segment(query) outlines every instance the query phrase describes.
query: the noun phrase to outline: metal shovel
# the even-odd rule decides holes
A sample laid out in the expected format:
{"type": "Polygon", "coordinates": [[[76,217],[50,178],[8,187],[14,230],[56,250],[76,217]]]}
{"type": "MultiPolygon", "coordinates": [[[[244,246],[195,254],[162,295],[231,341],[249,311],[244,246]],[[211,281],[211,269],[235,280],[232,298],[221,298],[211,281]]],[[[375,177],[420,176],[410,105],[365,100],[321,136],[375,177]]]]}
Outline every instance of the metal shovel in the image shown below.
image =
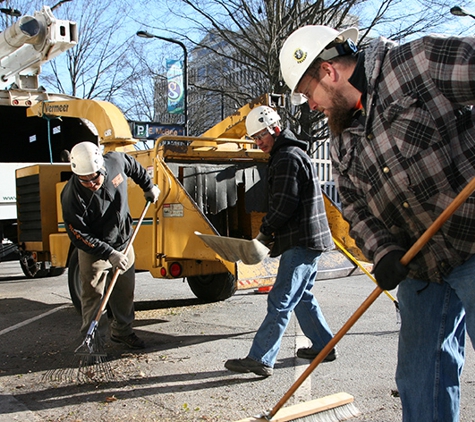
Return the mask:
{"type": "Polygon", "coordinates": [[[227,261],[234,262],[241,261],[247,265],[255,265],[262,261],[269,253],[270,249],[256,239],[251,240],[213,235],[203,234],[195,230],[195,234],[201,238],[203,242],[216,252],[220,256],[227,261]]]}

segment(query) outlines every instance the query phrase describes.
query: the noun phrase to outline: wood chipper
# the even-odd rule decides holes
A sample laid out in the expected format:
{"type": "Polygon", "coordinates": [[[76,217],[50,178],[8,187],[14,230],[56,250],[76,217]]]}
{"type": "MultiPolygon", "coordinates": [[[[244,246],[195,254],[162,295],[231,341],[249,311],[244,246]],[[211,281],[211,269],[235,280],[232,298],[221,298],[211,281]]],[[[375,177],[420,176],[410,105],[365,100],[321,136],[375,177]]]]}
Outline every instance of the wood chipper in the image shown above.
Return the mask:
{"type": "MultiPolygon", "coordinates": [[[[252,240],[257,234],[267,206],[266,191],[266,169],[268,156],[255,147],[254,143],[245,138],[245,117],[252,108],[261,104],[276,106],[269,95],[264,95],[252,103],[246,105],[201,136],[163,136],[157,140],[153,149],[135,151],[128,123],[120,111],[112,104],[98,101],[72,99],[68,101],[41,102],[28,109],[28,116],[62,116],[79,118],[95,126],[99,144],[104,146],[104,151],[119,150],[133,156],[146,168],[161,191],[158,202],[150,206],[134,244],[137,270],[149,271],[154,278],[186,279],[193,293],[205,302],[223,300],[233,295],[237,289],[273,285],[278,265],[278,258],[267,258],[255,265],[227,261],[207,246],[195,232],[252,240]]],[[[77,251],[70,244],[62,219],[60,193],[72,173],[68,164],[34,165],[17,171],[18,231],[23,248],[40,262],[48,262],[53,269],[68,268],[70,293],[75,306],[79,309],[80,284],[78,273],[77,251]]],[[[350,275],[356,267],[338,251],[332,251],[321,258],[319,278],[326,278],[350,275]]],[[[129,179],[129,204],[134,220],[140,215],[144,202],[142,190],[129,179]]]]}

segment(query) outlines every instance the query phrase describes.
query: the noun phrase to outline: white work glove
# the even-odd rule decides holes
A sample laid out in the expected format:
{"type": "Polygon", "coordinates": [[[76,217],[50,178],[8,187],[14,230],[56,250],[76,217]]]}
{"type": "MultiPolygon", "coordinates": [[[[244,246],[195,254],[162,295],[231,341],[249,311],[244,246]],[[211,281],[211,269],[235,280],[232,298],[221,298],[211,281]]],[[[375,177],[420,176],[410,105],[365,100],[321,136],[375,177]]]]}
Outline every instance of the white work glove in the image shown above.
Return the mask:
{"type": "Polygon", "coordinates": [[[113,267],[115,267],[123,271],[125,271],[127,267],[128,261],[128,257],[124,254],[118,251],[114,250],[109,257],[109,260],[113,267]]]}
{"type": "Polygon", "coordinates": [[[267,246],[274,241],[273,236],[268,236],[261,232],[259,232],[259,233],[256,237],[256,239],[264,245],[267,246]]]}
{"type": "Polygon", "coordinates": [[[144,192],[144,195],[146,200],[151,202],[154,203],[157,201],[160,194],[160,189],[155,185],[148,191],[144,192]]]}

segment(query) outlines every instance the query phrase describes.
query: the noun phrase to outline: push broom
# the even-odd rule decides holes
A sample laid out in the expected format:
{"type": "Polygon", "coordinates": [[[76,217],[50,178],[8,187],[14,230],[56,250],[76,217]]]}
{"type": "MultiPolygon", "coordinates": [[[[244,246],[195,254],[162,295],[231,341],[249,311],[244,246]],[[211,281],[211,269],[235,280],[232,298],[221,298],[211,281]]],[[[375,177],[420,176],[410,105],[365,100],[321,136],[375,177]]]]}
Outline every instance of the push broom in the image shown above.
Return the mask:
{"type": "MultiPolygon", "coordinates": [[[[291,421],[308,422],[334,422],[343,421],[360,414],[353,403],[353,397],[346,393],[339,393],[311,401],[283,408],[284,405],[313,371],[324,359],[356,322],[384,291],[378,285],[361,305],[314,359],[308,367],[288,390],[281,399],[270,411],[256,417],[243,419],[237,422],[255,422],[262,421],[285,422],[291,421]]],[[[401,264],[407,265],[421,249],[433,236],[450,217],[466,200],[475,190],[475,178],[473,178],[431,225],[427,229],[400,260],[401,264]]]]}
{"type": "MultiPolygon", "coordinates": [[[[91,323],[87,332],[85,339],[75,351],[75,356],[79,358],[79,364],[76,373],[76,368],[64,369],[49,371],[44,376],[54,381],[76,381],[80,383],[95,381],[105,382],[113,379],[114,375],[106,354],[103,348],[102,340],[98,332],[99,322],[106,308],[107,304],[121,271],[120,269],[116,269],[111,280],[99,307],[95,318],[91,323]]],[[[133,243],[151,202],[147,201],[126,248],[123,253],[127,255],[133,243]]]]}

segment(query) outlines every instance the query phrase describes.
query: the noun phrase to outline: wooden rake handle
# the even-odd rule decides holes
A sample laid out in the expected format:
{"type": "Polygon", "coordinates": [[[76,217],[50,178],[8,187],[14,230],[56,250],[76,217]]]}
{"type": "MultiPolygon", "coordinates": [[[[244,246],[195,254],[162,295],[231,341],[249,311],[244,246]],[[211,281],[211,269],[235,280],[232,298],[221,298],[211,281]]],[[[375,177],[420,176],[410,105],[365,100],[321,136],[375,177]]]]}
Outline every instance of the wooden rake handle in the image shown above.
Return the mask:
{"type": "MultiPolygon", "coordinates": [[[[98,324],[105,309],[113,289],[120,274],[121,269],[116,269],[114,273],[110,283],[102,300],[100,307],[92,324],[98,324]]],[[[130,239],[129,240],[126,248],[123,253],[127,255],[133,243],[147,211],[149,207],[151,202],[147,201],[140,217],[130,239]]]]}
{"type": "MultiPolygon", "coordinates": [[[[281,399],[267,415],[270,420],[289,399],[312,372],[323,360],[355,323],[380,295],[383,291],[378,285],[348,320],[314,359],[308,367],[295,382],[281,399]]],[[[422,248],[451,216],[468,198],[475,190],[475,176],[467,185],[454,199],[449,205],[427,229],[405,254],[400,261],[403,265],[407,265],[422,248]]]]}

